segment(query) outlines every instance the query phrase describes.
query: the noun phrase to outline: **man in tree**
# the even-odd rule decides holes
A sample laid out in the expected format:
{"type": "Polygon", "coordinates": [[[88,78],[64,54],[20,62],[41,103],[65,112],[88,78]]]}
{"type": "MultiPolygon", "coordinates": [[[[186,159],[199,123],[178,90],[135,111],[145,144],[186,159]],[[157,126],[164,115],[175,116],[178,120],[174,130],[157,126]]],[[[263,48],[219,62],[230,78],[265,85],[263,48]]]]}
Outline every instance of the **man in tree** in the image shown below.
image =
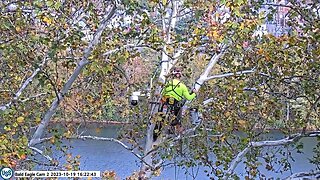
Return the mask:
{"type": "MultiPolygon", "coordinates": [[[[180,119],[181,117],[181,107],[182,107],[184,103],[184,99],[191,100],[195,98],[197,90],[193,89],[191,94],[190,94],[188,89],[184,83],[180,80],[182,76],[182,74],[181,69],[175,67],[172,74],[174,78],[166,83],[166,84],[162,92],[161,106],[160,107],[159,112],[167,113],[167,109],[168,107],[173,110],[175,116],[174,121],[170,122],[171,126],[175,127],[178,132],[182,132],[180,119]]],[[[162,123],[162,122],[156,125],[155,129],[159,129],[157,130],[159,131],[154,133],[154,139],[155,141],[158,136],[161,129],[162,123]]]]}

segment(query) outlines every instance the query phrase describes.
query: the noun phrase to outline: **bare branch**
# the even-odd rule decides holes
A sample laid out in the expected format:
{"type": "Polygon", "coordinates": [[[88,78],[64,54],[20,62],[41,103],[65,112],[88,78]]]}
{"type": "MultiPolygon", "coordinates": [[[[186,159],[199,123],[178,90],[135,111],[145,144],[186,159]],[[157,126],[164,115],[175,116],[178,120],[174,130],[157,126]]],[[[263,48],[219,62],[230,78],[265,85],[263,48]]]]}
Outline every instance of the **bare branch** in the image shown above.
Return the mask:
{"type": "Polygon", "coordinates": [[[202,104],[204,105],[208,105],[207,104],[214,101],[214,98],[210,98],[204,101],[203,102],[202,104]]]}
{"type": "Polygon", "coordinates": [[[94,136],[76,136],[74,137],[69,138],[72,139],[79,139],[83,140],[90,139],[94,140],[107,141],[115,142],[131,152],[132,153],[138,158],[139,158],[140,160],[141,156],[137,154],[133,151],[135,149],[128,146],[124,143],[117,139],[113,138],[100,137],[94,136]]]}
{"type": "Polygon", "coordinates": [[[213,79],[226,77],[239,75],[251,73],[255,72],[255,70],[243,70],[245,71],[233,72],[235,73],[230,73],[215,75],[211,76],[206,78],[205,81],[207,81],[213,79]]]}

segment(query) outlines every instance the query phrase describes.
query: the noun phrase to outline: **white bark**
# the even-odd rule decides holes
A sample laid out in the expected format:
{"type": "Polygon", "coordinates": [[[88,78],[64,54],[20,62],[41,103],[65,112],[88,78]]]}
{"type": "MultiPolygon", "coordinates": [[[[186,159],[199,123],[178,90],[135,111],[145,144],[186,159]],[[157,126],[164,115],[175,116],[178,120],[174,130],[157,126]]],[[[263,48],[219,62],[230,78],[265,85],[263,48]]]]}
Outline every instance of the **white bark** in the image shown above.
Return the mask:
{"type": "Polygon", "coordinates": [[[320,171],[314,171],[310,172],[303,172],[295,173],[290,176],[284,179],[287,180],[291,180],[306,179],[319,179],[320,177],[320,171]]]}
{"type": "Polygon", "coordinates": [[[197,80],[194,88],[198,91],[203,83],[207,80],[208,80],[209,73],[211,72],[214,66],[223,55],[225,51],[225,50],[227,47],[227,45],[223,44],[220,49],[221,49],[219,53],[217,53],[211,57],[210,61],[207,66],[203,73],[200,76],[198,80],[197,80]]]}
{"type": "Polygon", "coordinates": [[[250,142],[247,147],[240,152],[238,154],[232,161],[229,166],[228,170],[225,172],[225,176],[222,178],[226,180],[234,173],[234,171],[237,166],[243,159],[246,154],[253,148],[257,148],[271,146],[281,146],[286,145],[291,143],[296,142],[302,138],[303,137],[309,137],[318,136],[320,135],[320,131],[315,131],[307,134],[297,134],[293,135],[293,136],[278,140],[270,141],[266,141],[250,142]]]}
{"type": "MultiPolygon", "coordinates": [[[[175,0],[174,1],[172,0],[172,11],[170,15],[167,11],[166,16],[162,20],[163,32],[167,33],[166,34],[165,41],[165,45],[163,46],[161,62],[161,71],[159,77],[159,82],[161,83],[165,83],[166,77],[165,77],[169,72],[173,65],[174,61],[175,60],[170,59],[168,55],[167,45],[171,43],[171,33],[174,28],[175,28],[177,20],[177,16],[179,5],[179,1],[175,0]],[[166,19],[169,19],[169,22],[167,26],[166,25],[166,19]]],[[[177,55],[174,55],[174,57],[177,57],[177,55]]],[[[180,53],[179,51],[178,54],[180,53]]]]}
{"type": "Polygon", "coordinates": [[[58,94],[56,98],[53,103],[52,103],[50,108],[45,114],[39,126],[38,127],[29,143],[29,146],[33,146],[33,144],[37,144],[40,140],[40,139],[48,124],[51,118],[55,113],[60,102],[63,100],[64,96],[68,91],[81,72],[84,67],[89,63],[88,59],[93,49],[98,43],[103,31],[106,27],[109,19],[111,19],[111,18],[115,12],[116,8],[114,5],[112,9],[109,13],[108,16],[104,17],[99,26],[93,38],[93,39],[88,46],[84,51],[84,55],[82,59],[78,64],[75,70],[68,80],[65,84],[61,91],[58,94]]]}
{"type": "MultiPolygon", "coordinates": [[[[158,82],[164,84],[166,80],[166,76],[169,72],[171,68],[172,68],[178,57],[182,53],[181,49],[173,55],[173,59],[169,58],[168,54],[167,45],[171,43],[171,33],[174,28],[175,28],[177,20],[177,15],[180,1],[174,0],[171,1],[172,9],[171,13],[170,15],[167,11],[166,15],[167,16],[162,19],[162,21],[163,32],[165,32],[165,44],[163,47],[162,52],[161,65],[161,69],[159,77],[158,82]],[[170,20],[169,21],[167,25],[166,24],[166,19],[170,20]]],[[[149,152],[152,151],[154,145],[155,145],[153,141],[153,131],[155,126],[153,123],[149,123],[148,124],[147,131],[146,144],[144,149],[144,153],[146,156],[142,159],[148,164],[153,164],[152,161],[153,153],[149,152]]],[[[144,162],[141,167],[141,171],[145,173],[144,176],[148,178],[150,178],[152,173],[152,171],[144,162]]],[[[152,115],[157,107],[157,105],[153,105],[151,109],[151,117],[149,118],[149,122],[152,116],[152,115]]],[[[155,91],[159,93],[161,91],[161,87],[159,85],[155,91]]],[[[157,163],[161,165],[161,162],[157,163]]]]}

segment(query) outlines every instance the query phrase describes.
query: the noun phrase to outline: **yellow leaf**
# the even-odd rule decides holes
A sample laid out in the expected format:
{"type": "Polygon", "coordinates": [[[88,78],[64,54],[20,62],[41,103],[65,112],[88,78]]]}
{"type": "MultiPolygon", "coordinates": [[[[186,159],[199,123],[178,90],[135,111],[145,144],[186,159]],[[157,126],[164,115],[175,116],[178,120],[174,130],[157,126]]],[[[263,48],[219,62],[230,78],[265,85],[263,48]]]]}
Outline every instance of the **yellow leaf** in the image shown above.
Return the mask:
{"type": "Polygon", "coordinates": [[[100,129],[99,127],[95,129],[95,132],[99,134],[100,132],[101,134],[101,127],[100,129]]]}
{"type": "Polygon", "coordinates": [[[228,110],[225,114],[226,117],[229,117],[231,114],[228,110]]]}
{"type": "Polygon", "coordinates": [[[211,32],[211,38],[212,36],[215,40],[216,39],[220,36],[219,35],[218,31],[214,30],[212,31],[211,32]]]}
{"type": "Polygon", "coordinates": [[[248,106],[248,110],[250,110],[250,111],[254,109],[255,106],[248,106]]]}
{"type": "Polygon", "coordinates": [[[6,150],[8,148],[4,145],[1,145],[0,148],[0,150],[6,150]]]}
{"type": "Polygon", "coordinates": [[[35,120],[36,124],[40,124],[41,120],[40,116],[39,118],[38,116],[35,120]]]}
{"type": "Polygon", "coordinates": [[[50,141],[53,145],[55,142],[55,138],[51,138],[50,141]]]}
{"type": "Polygon", "coordinates": [[[216,18],[219,18],[221,16],[219,15],[221,14],[217,13],[215,14],[216,18]]]}
{"type": "Polygon", "coordinates": [[[24,117],[21,116],[17,118],[17,122],[19,123],[23,123],[24,121],[24,117]]]}
{"type": "Polygon", "coordinates": [[[155,177],[156,176],[160,176],[161,172],[161,169],[159,168],[155,171],[154,172],[155,177]]]}
{"type": "Polygon", "coordinates": [[[242,125],[242,127],[246,125],[246,121],[242,120],[239,120],[238,122],[241,127],[242,125]]]}
{"type": "Polygon", "coordinates": [[[50,25],[51,23],[52,25],[52,19],[48,17],[45,16],[43,19],[44,22],[50,25]]]}
{"type": "Polygon", "coordinates": [[[200,33],[200,29],[198,28],[197,27],[194,31],[194,35],[195,33],[196,35],[200,33]]]}
{"type": "Polygon", "coordinates": [[[18,26],[16,27],[15,28],[18,33],[21,32],[21,28],[18,26]]]}
{"type": "Polygon", "coordinates": [[[167,4],[167,0],[162,0],[162,4],[165,5],[167,4]]]}
{"type": "Polygon", "coordinates": [[[220,140],[222,141],[220,142],[224,142],[226,137],[225,136],[221,136],[220,140]]]}
{"type": "Polygon", "coordinates": [[[240,26],[240,28],[238,29],[243,30],[245,26],[244,27],[244,23],[241,23],[240,26]]]}

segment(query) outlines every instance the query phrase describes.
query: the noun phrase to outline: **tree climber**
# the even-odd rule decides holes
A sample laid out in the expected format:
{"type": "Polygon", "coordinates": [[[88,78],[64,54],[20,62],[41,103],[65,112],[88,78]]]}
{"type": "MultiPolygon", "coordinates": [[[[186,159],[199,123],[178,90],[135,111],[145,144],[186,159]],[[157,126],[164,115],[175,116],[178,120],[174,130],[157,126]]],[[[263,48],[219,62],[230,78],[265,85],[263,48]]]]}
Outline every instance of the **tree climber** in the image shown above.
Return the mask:
{"type": "MultiPolygon", "coordinates": [[[[184,83],[180,81],[182,74],[181,69],[175,67],[172,74],[174,78],[166,83],[166,84],[161,94],[162,94],[161,104],[158,112],[162,112],[166,113],[165,107],[172,106],[175,117],[174,119],[170,124],[170,125],[176,128],[179,133],[181,130],[181,108],[183,105],[184,99],[191,100],[193,100],[196,96],[197,90],[193,89],[191,94],[190,94],[188,89],[184,83]]],[[[161,127],[161,123],[157,123],[154,129],[158,129],[158,132],[154,132],[154,141],[156,140],[160,133],[161,127]]]]}

